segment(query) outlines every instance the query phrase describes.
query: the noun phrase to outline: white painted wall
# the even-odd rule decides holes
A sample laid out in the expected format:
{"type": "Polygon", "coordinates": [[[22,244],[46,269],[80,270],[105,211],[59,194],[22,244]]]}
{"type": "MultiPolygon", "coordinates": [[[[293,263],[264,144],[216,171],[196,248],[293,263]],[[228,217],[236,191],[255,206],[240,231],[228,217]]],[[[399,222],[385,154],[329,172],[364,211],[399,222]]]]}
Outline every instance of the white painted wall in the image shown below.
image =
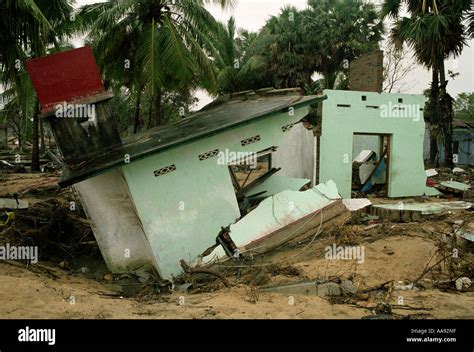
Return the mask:
{"type": "Polygon", "coordinates": [[[297,178],[313,179],[314,145],[314,136],[312,131],[308,130],[300,123],[296,125],[289,131],[283,134],[284,138],[282,138],[281,143],[276,152],[272,154],[272,166],[277,168],[279,167],[283,168],[276,175],[297,178]]]}
{"type": "Polygon", "coordinates": [[[128,190],[119,168],[79,183],[74,186],[78,192],[101,252],[110,271],[114,273],[133,271],[145,265],[152,265],[157,267],[149,245],[133,205],[130,199],[128,190]]]}

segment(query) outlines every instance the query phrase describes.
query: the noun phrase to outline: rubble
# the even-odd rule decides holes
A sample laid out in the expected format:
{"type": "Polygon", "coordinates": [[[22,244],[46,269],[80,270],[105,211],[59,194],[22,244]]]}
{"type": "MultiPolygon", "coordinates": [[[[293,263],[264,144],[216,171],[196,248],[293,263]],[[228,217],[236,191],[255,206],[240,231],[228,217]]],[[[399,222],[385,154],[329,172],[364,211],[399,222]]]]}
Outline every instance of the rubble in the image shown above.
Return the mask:
{"type": "Polygon", "coordinates": [[[307,282],[303,282],[291,284],[287,284],[269,287],[264,287],[259,290],[262,292],[269,292],[287,295],[313,295],[321,297],[330,297],[354,294],[357,290],[350,280],[345,280],[340,283],[330,281],[324,282],[320,281],[307,282]]]}
{"type": "Polygon", "coordinates": [[[463,223],[465,222],[461,220],[459,221],[458,221],[453,224],[454,234],[461,237],[467,241],[472,243],[473,241],[474,243],[474,222],[469,222],[463,223]]]}
{"type": "Polygon", "coordinates": [[[452,170],[454,174],[457,173],[463,173],[466,171],[463,169],[458,167],[454,167],[456,168],[452,168],[454,169],[452,170]]]}
{"type": "Polygon", "coordinates": [[[470,288],[472,283],[470,279],[467,277],[463,277],[461,278],[460,278],[455,281],[455,285],[457,290],[460,291],[466,290],[470,288]]]}
{"type": "Polygon", "coordinates": [[[459,182],[455,181],[445,181],[440,183],[437,187],[439,190],[449,192],[455,194],[461,195],[465,192],[471,188],[469,185],[459,182]]]}
{"type": "MultiPolygon", "coordinates": [[[[51,168],[62,167],[61,187],[73,186],[84,207],[75,212],[58,200],[22,203],[5,189],[7,199],[0,199],[0,209],[13,209],[2,223],[0,241],[38,245],[43,259],[55,261],[57,270],[93,278],[106,284],[123,286],[121,291],[106,297],[147,296],[181,293],[193,294],[220,291],[221,297],[245,290],[244,300],[258,306],[266,293],[313,296],[334,304],[349,304],[371,310],[373,318],[397,318],[396,309],[425,309],[393,304],[394,291],[417,294],[434,289],[471,291],[472,264],[468,246],[457,237],[470,241],[472,219],[459,220],[458,213],[465,215],[470,207],[470,169],[426,170],[421,159],[423,118],[407,122],[403,119],[379,119],[379,109],[368,108],[366,101],[379,106],[405,99],[409,104],[423,103],[423,96],[327,91],[327,96],[303,96],[298,89],[246,92],[218,99],[188,119],[122,139],[118,134],[105,102],[112,96],[105,91],[97,71],[96,90],[66,97],[72,101],[80,97],[98,104],[98,123],[76,124],[65,119],[57,120],[52,111],[55,101],[41,102],[43,117],[52,121],[61,140],[59,147],[64,160],[51,153],[51,168]],[[289,132],[303,120],[308,128],[310,117],[321,124],[307,130],[305,142],[311,142],[310,159],[285,148],[295,140],[289,132]],[[101,272],[89,263],[76,260],[85,253],[100,250],[111,272],[101,272]],[[411,249],[403,244],[414,238],[420,242],[411,261],[418,264],[414,272],[396,265],[411,249]],[[378,147],[365,146],[351,165],[352,153],[358,153],[354,137],[365,132],[377,138],[378,147]],[[438,248],[426,264],[417,262],[420,253],[435,239],[439,240],[438,248]],[[429,195],[455,198],[463,195],[465,201],[434,202],[429,195]],[[373,194],[391,197],[416,197],[409,201],[372,198],[373,194]],[[351,166],[357,170],[359,184],[351,190],[351,166]],[[342,249],[331,260],[324,254],[327,248],[342,249]],[[454,244],[458,245],[463,257],[451,259],[454,244]],[[321,116],[313,116],[315,103],[322,104],[321,116]],[[445,216],[445,223],[432,221],[436,214],[445,216]],[[347,258],[352,249],[361,255],[359,259],[347,258]],[[370,192],[361,199],[347,199],[352,195],[370,192]],[[231,152],[246,154],[222,161],[231,152]],[[338,276],[327,275],[322,270],[333,270],[338,276]],[[365,253],[371,256],[369,263],[365,264],[365,253]],[[124,249],[133,252],[131,256],[124,256],[124,249]],[[441,194],[428,183],[447,193],[441,194]],[[124,155],[131,158],[124,164],[124,155]],[[301,167],[289,167],[293,162],[301,167]],[[373,269],[370,277],[364,273],[373,269]]],[[[17,189],[14,193],[32,195],[39,189],[53,193],[57,180],[49,178],[17,189]]],[[[45,89],[46,82],[34,81],[36,90],[45,89]]],[[[96,67],[90,52],[86,64],[96,67]]],[[[0,164],[10,170],[14,165],[6,161],[0,164]]],[[[206,307],[208,316],[219,314],[206,307]]]]}
{"type": "MultiPolygon", "coordinates": [[[[230,226],[230,235],[240,254],[253,253],[263,253],[272,249],[311,229],[316,229],[323,223],[347,211],[343,205],[334,182],[328,181],[304,192],[285,191],[262,201],[258,207],[241,220],[230,226]]],[[[226,257],[226,253],[223,247],[218,247],[204,257],[205,262],[226,257]]]]}
{"type": "Polygon", "coordinates": [[[427,169],[429,170],[425,170],[425,172],[427,176],[428,177],[432,177],[438,175],[438,172],[434,169],[427,169]]]}
{"type": "Polygon", "coordinates": [[[29,205],[27,201],[21,200],[17,198],[15,199],[0,198],[0,209],[10,209],[8,210],[17,209],[27,209],[29,205]]]}
{"type": "Polygon", "coordinates": [[[369,199],[365,198],[358,198],[356,199],[343,199],[343,203],[349,211],[355,211],[363,209],[371,205],[372,205],[372,203],[369,199]]]}
{"type": "Polygon", "coordinates": [[[82,254],[90,254],[97,253],[96,243],[93,239],[92,233],[88,221],[83,218],[78,211],[70,211],[68,203],[62,203],[55,199],[51,199],[33,204],[26,209],[19,209],[14,212],[14,219],[0,233],[0,243],[6,243],[19,246],[26,245],[39,247],[40,260],[55,260],[60,262],[66,259],[70,261],[82,254]]]}
{"type": "Polygon", "coordinates": [[[394,222],[401,222],[422,221],[425,216],[436,214],[447,213],[453,210],[466,209],[471,208],[472,203],[460,201],[454,201],[452,202],[441,202],[419,203],[408,203],[400,202],[396,204],[377,204],[371,206],[370,213],[378,216],[381,218],[388,219],[394,222]]]}

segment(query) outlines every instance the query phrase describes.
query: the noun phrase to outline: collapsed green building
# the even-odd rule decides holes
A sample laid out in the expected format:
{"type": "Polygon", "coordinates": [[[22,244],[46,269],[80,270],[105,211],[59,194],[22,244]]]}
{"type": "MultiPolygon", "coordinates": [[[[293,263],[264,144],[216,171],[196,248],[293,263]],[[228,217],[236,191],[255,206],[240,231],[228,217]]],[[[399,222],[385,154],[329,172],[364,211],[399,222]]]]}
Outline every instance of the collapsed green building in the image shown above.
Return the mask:
{"type": "Polygon", "coordinates": [[[365,134],[377,136],[380,162],[386,161],[387,195],[396,197],[429,194],[424,173],[422,151],[424,124],[421,111],[406,119],[391,118],[394,109],[404,109],[403,104],[423,105],[422,97],[345,91],[325,91],[323,95],[304,96],[299,89],[266,89],[244,92],[222,97],[185,119],[121,139],[106,102],[112,97],[104,89],[90,48],[82,48],[27,62],[27,67],[42,105],[43,116],[50,124],[64,161],[64,168],[60,183],[61,187],[75,186],[107,265],[113,273],[132,271],[152,265],[163,279],[171,279],[182,272],[180,261],[197,264],[240,254],[264,252],[286,241],[292,236],[314,230],[320,224],[346,211],[340,196],[351,198],[351,170],[354,135],[365,134]],[[68,119],[55,115],[55,106],[64,102],[70,104],[93,105],[97,114],[68,119]],[[253,162],[253,168],[240,170],[244,180],[238,178],[239,168],[253,162]],[[392,110],[385,118],[380,112],[389,104],[392,110]],[[79,88],[70,82],[82,82],[79,88]],[[62,69],[61,75],[53,74],[62,69]]]}

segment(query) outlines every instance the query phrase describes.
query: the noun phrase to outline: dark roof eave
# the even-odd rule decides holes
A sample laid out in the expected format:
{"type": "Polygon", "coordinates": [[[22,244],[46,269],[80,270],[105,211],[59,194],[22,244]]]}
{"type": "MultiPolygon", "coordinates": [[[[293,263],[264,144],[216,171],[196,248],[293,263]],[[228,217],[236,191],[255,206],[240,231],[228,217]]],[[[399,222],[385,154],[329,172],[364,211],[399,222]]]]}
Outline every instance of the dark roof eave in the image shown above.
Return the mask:
{"type": "MultiPolygon", "coordinates": [[[[232,124],[198,134],[190,138],[183,138],[167,145],[149,149],[130,156],[131,163],[144,158],[150,155],[190,143],[194,141],[212,136],[234,128],[250,124],[260,119],[266,118],[271,115],[280,111],[293,107],[297,108],[307,106],[327,99],[326,95],[316,96],[314,98],[296,102],[292,104],[288,104],[286,107],[269,110],[262,114],[250,118],[244,121],[239,121],[234,124],[232,124]]],[[[59,181],[59,186],[63,188],[70,186],[99,175],[119,166],[124,165],[124,160],[121,158],[100,165],[82,172],[76,172],[66,169],[63,171],[63,175],[59,181]]]]}

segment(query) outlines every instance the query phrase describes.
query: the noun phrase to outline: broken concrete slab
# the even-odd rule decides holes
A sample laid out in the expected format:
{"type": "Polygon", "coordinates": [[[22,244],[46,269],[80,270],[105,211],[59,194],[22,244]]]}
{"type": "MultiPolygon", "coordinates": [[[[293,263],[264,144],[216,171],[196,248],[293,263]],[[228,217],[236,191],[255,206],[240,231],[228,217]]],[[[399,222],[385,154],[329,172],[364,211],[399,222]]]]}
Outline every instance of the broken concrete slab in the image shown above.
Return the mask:
{"type": "Polygon", "coordinates": [[[465,171],[464,169],[457,167],[456,167],[452,169],[453,173],[464,173],[465,171]]]}
{"type": "Polygon", "coordinates": [[[366,208],[368,206],[372,205],[372,203],[369,199],[365,198],[361,198],[357,199],[343,199],[342,201],[345,207],[350,211],[355,211],[366,208]]]}
{"type": "Polygon", "coordinates": [[[472,232],[468,232],[462,229],[461,229],[457,231],[456,230],[456,235],[457,235],[463,238],[469,242],[474,242],[474,233],[472,232]]]}
{"type": "Polygon", "coordinates": [[[455,282],[456,289],[459,291],[465,290],[469,289],[472,283],[470,279],[471,278],[465,277],[460,277],[462,278],[458,278],[455,282]]]}
{"type": "Polygon", "coordinates": [[[428,177],[432,177],[438,175],[438,172],[434,169],[427,169],[429,170],[425,170],[425,172],[427,176],[428,177]]]}
{"type": "Polygon", "coordinates": [[[445,191],[456,194],[463,194],[463,193],[471,188],[469,185],[460,182],[454,181],[444,181],[439,184],[436,188],[441,189],[439,190],[445,191]]]}
{"type": "Polygon", "coordinates": [[[455,222],[453,226],[454,230],[454,234],[461,237],[470,242],[474,242],[474,223],[470,222],[465,224],[462,222],[455,222]]]}
{"type": "Polygon", "coordinates": [[[357,289],[351,280],[343,280],[340,285],[340,289],[341,289],[343,295],[355,294],[357,291],[357,289]]]}
{"type": "Polygon", "coordinates": [[[378,208],[391,209],[396,210],[400,210],[419,211],[423,215],[428,215],[438,213],[449,210],[468,209],[472,206],[472,203],[460,201],[456,201],[452,202],[443,202],[421,203],[406,203],[400,202],[396,204],[383,204],[373,205],[373,207],[378,208]]]}
{"type": "Polygon", "coordinates": [[[433,197],[440,196],[442,193],[437,190],[436,188],[432,187],[426,187],[424,194],[426,196],[433,197]]]}
{"type": "Polygon", "coordinates": [[[334,296],[339,296],[343,293],[342,292],[340,285],[336,283],[332,282],[328,282],[326,283],[317,285],[316,288],[316,293],[319,297],[334,296]]]}
{"type": "Polygon", "coordinates": [[[454,210],[469,209],[472,205],[472,203],[459,201],[460,202],[444,202],[422,203],[406,203],[400,202],[397,204],[383,204],[373,205],[370,210],[371,214],[377,215],[381,218],[388,219],[391,221],[399,222],[399,221],[403,222],[422,221],[423,216],[437,214],[454,210]]]}
{"type": "MultiPolygon", "coordinates": [[[[230,236],[241,253],[249,252],[256,253],[263,253],[293,238],[311,230],[314,234],[322,223],[348,211],[343,205],[334,182],[330,181],[302,192],[292,191],[284,191],[262,201],[259,206],[238,222],[230,226],[230,236]]],[[[204,260],[210,260],[214,258],[227,258],[224,249],[220,245],[204,260]]]]}
{"type": "Polygon", "coordinates": [[[404,291],[419,290],[415,285],[414,283],[405,284],[404,282],[400,281],[399,280],[398,284],[394,285],[393,288],[396,291],[404,291]]]}
{"type": "Polygon", "coordinates": [[[0,198],[0,209],[27,209],[29,206],[28,202],[23,200],[17,199],[19,200],[7,198],[0,198]]]}
{"type": "MultiPolygon", "coordinates": [[[[341,289],[340,285],[334,282],[326,282],[322,283],[319,281],[311,281],[309,282],[303,282],[280,285],[276,286],[266,287],[261,289],[262,292],[267,292],[283,294],[288,295],[315,295],[321,297],[341,296],[343,294],[343,290],[341,289]]],[[[348,287],[349,291],[354,291],[353,290],[348,287]]],[[[347,288],[345,292],[349,292],[347,288]]]]}
{"type": "Polygon", "coordinates": [[[262,288],[261,291],[264,292],[269,292],[290,295],[300,294],[305,295],[317,295],[317,288],[318,282],[312,281],[310,282],[306,282],[287,284],[262,288]]]}
{"type": "Polygon", "coordinates": [[[316,190],[326,197],[331,200],[341,199],[341,197],[339,194],[338,189],[334,181],[330,180],[325,183],[321,183],[315,186],[314,189],[316,190]]]}

